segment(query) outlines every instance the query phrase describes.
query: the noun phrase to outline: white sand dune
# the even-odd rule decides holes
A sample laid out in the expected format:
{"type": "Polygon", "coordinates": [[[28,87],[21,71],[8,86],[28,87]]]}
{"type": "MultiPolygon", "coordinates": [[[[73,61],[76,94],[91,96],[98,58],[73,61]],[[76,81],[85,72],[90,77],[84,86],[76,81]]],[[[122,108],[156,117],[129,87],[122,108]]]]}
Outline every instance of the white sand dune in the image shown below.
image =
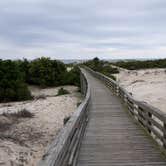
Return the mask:
{"type": "Polygon", "coordinates": [[[54,96],[57,94],[58,88],[54,88],[40,89],[36,87],[30,87],[31,91],[34,96],[43,95],[51,96],[44,99],[34,100],[30,101],[20,102],[6,103],[0,104],[0,115],[4,112],[16,112],[25,108],[35,114],[34,118],[23,118],[19,119],[16,123],[12,120],[5,117],[1,115],[0,118],[1,123],[5,122],[10,124],[10,128],[4,130],[0,130],[0,165],[9,166],[16,166],[20,165],[25,166],[23,165],[30,166],[36,166],[37,162],[41,158],[44,151],[48,144],[52,141],[56,134],[63,126],[63,119],[67,116],[71,115],[76,108],[78,102],[80,102],[80,95],[77,91],[77,88],[73,86],[65,86],[65,89],[69,90],[71,94],[60,96],[54,96]]]}
{"type": "Polygon", "coordinates": [[[137,100],[144,101],[158,108],[162,111],[166,113],[166,69],[147,69],[145,70],[133,70],[135,71],[122,70],[121,69],[120,74],[116,74],[117,80],[125,89],[132,93],[132,94],[137,100]]]}

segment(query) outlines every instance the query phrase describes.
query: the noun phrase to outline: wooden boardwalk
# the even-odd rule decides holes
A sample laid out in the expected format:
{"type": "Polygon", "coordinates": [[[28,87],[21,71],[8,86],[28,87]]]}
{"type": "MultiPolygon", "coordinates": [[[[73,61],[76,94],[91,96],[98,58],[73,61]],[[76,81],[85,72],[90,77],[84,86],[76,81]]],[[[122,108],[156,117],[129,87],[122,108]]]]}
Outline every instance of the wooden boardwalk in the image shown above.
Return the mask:
{"type": "Polygon", "coordinates": [[[125,110],[119,99],[111,93],[109,89],[100,81],[92,76],[92,75],[87,73],[88,80],[90,84],[91,90],[91,100],[90,113],[89,120],[81,146],[78,158],[77,166],[82,166],[166,166],[166,160],[154,143],[152,139],[146,134],[142,128],[135,123],[130,116],[125,110]]]}

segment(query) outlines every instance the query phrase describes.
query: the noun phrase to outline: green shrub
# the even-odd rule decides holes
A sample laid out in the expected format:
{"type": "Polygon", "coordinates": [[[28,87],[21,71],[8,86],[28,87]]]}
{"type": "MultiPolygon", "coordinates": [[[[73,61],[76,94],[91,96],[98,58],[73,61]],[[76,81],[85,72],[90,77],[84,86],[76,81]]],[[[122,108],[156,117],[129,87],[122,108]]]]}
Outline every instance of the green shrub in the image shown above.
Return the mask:
{"type": "Polygon", "coordinates": [[[74,85],[80,87],[80,75],[79,70],[77,67],[73,67],[73,69],[69,71],[67,71],[65,64],[61,62],[56,60],[52,60],[49,58],[42,57],[31,61],[25,60],[27,59],[14,61],[10,60],[1,60],[0,58],[0,102],[18,101],[32,99],[31,93],[28,89],[27,84],[31,84],[38,85],[42,87],[56,86],[67,85],[74,85]]]}
{"type": "Polygon", "coordinates": [[[63,75],[63,79],[62,84],[65,85],[74,85],[80,87],[80,73],[78,68],[76,67],[73,68],[73,69],[68,72],[67,72],[63,75]]]}
{"type": "Polygon", "coordinates": [[[69,94],[71,93],[67,90],[63,88],[60,88],[58,91],[57,96],[68,94],[69,94]]]}
{"type": "Polygon", "coordinates": [[[110,66],[110,65],[107,65],[103,66],[103,70],[102,68],[103,71],[108,73],[115,74],[119,73],[119,70],[117,68],[113,67],[110,66]]]}
{"type": "Polygon", "coordinates": [[[72,116],[68,116],[64,118],[63,123],[64,125],[68,122],[71,117],[72,116]]]}
{"type": "Polygon", "coordinates": [[[5,61],[0,60],[0,96],[0,102],[17,101],[31,99],[31,95],[30,91],[29,91],[27,86],[24,82],[24,79],[22,73],[20,72],[18,63],[15,61],[7,60],[3,60],[5,61]]]}
{"type": "Polygon", "coordinates": [[[115,74],[120,72],[119,71],[117,68],[113,67],[110,66],[109,62],[100,60],[96,57],[97,58],[95,58],[92,60],[86,62],[83,64],[89,67],[95,71],[102,73],[106,75],[114,80],[116,80],[116,77],[111,74],[115,74]]]}
{"type": "Polygon", "coordinates": [[[141,61],[137,60],[127,61],[119,61],[115,63],[111,63],[114,65],[130,70],[146,69],[151,68],[166,68],[166,59],[160,59],[156,60],[149,60],[141,61]]]}
{"type": "Polygon", "coordinates": [[[111,78],[116,81],[116,77],[114,75],[110,75],[110,79],[111,78]]]}
{"type": "Polygon", "coordinates": [[[27,100],[32,99],[32,98],[31,94],[26,84],[24,83],[20,83],[17,87],[17,93],[18,95],[17,100],[20,100],[18,101],[23,100],[27,100]]]}
{"type": "Polygon", "coordinates": [[[82,102],[77,102],[77,107],[79,107],[82,102]]]}
{"type": "Polygon", "coordinates": [[[17,112],[11,113],[4,113],[1,115],[8,117],[22,118],[30,118],[34,117],[34,114],[29,111],[26,109],[22,109],[22,110],[17,112]]]}
{"type": "Polygon", "coordinates": [[[32,61],[29,66],[29,73],[30,79],[29,83],[32,84],[38,85],[43,87],[52,86],[58,86],[62,84],[62,78],[64,74],[65,73],[67,72],[66,67],[62,62],[54,60],[52,60],[49,58],[41,57],[43,58],[39,58],[32,61]]]}
{"type": "Polygon", "coordinates": [[[105,72],[103,74],[107,76],[116,81],[116,77],[113,75],[109,73],[105,72]]]}
{"type": "Polygon", "coordinates": [[[39,95],[34,97],[37,101],[38,100],[42,99],[43,100],[47,98],[48,97],[44,94],[39,95]]]}

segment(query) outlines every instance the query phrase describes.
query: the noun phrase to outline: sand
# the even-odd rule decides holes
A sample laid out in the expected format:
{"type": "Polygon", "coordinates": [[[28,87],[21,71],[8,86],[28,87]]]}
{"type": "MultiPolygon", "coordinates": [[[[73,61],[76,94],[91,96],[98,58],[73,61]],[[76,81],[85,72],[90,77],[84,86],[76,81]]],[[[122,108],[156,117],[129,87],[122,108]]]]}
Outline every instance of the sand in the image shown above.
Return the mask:
{"type": "Polygon", "coordinates": [[[3,128],[0,128],[0,165],[9,166],[36,166],[38,162],[41,158],[48,144],[50,144],[59,130],[63,127],[63,119],[68,116],[69,116],[75,111],[77,107],[77,103],[81,101],[80,93],[77,92],[77,87],[71,86],[65,86],[65,89],[69,90],[71,94],[60,96],[55,96],[59,88],[52,88],[42,89],[35,87],[30,87],[33,95],[37,98],[42,95],[47,96],[45,99],[37,99],[30,101],[19,102],[5,103],[0,103],[0,114],[4,112],[16,112],[21,110],[25,108],[34,114],[34,118],[21,118],[17,119],[9,118],[0,115],[0,125],[1,127],[3,124],[3,128]]]}
{"type": "Polygon", "coordinates": [[[158,108],[162,111],[166,113],[166,69],[148,69],[144,70],[132,70],[134,71],[122,70],[121,69],[120,74],[116,74],[117,80],[120,84],[123,87],[130,92],[131,92],[135,99],[146,102],[158,108]]]}

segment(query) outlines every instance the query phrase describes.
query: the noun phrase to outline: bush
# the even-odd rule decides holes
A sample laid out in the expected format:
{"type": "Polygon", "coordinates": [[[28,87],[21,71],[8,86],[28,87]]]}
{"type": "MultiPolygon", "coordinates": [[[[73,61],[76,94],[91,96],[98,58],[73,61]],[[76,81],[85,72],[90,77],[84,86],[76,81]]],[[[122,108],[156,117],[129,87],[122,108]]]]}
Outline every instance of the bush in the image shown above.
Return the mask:
{"type": "Polygon", "coordinates": [[[0,58],[0,102],[18,101],[32,99],[31,93],[28,89],[27,84],[31,84],[38,85],[42,87],[54,86],[69,85],[73,85],[81,87],[80,86],[80,75],[79,70],[77,67],[73,67],[72,71],[67,71],[65,64],[61,62],[56,60],[52,60],[49,58],[42,57],[31,61],[25,60],[27,59],[14,61],[8,60],[1,60],[0,58]]]}
{"type": "Polygon", "coordinates": [[[26,84],[24,83],[20,83],[17,87],[16,93],[17,91],[18,96],[17,100],[21,101],[19,100],[25,100],[32,99],[31,93],[30,92],[26,84]]]}
{"type": "MultiPolygon", "coordinates": [[[[11,119],[2,115],[0,115],[0,132],[3,132],[4,131],[10,128],[10,127],[15,121],[12,120],[14,119],[11,119]]],[[[0,134],[1,135],[3,133],[0,134]]]]}
{"type": "Polygon", "coordinates": [[[44,94],[40,94],[42,95],[35,96],[35,98],[36,100],[43,99],[43,100],[47,98],[48,97],[44,94]]]}
{"type": "Polygon", "coordinates": [[[62,84],[65,85],[74,85],[80,87],[80,73],[78,67],[75,66],[73,69],[68,72],[67,72],[64,74],[62,84]]]}
{"type": "Polygon", "coordinates": [[[22,118],[30,118],[34,117],[34,114],[29,111],[25,109],[22,110],[17,112],[11,113],[3,113],[2,115],[7,117],[11,117],[22,118]]]}
{"type": "Polygon", "coordinates": [[[116,81],[116,77],[114,75],[110,74],[107,75],[107,76],[114,80],[115,81],[116,81]]]}
{"type": "Polygon", "coordinates": [[[116,80],[116,77],[111,74],[115,74],[120,72],[119,71],[117,68],[113,67],[111,67],[109,63],[106,61],[99,60],[98,58],[94,58],[94,59],[84,63],[84,65],[88,66],[89,67],[95,71],[102,73],[107,76],[113,79],[114,80],[116,80]]]}
{"type": "Polygon", "coordinates": [[[0,96],[0,102],[16,101],[25,100],[31,99],[31,95],[30,91],[29,91],[27,86],[24,82],[24,79],[22,74],[19,69],[18,63],[14,61],[8,60],[3,60],[5,61],[0,60],[0,96]]]}
{"type": "Polygon", "coordinates": [[[32,61],[29,66],[29,73],[30,79],[29,83],[37,85],[44,87],[51,86],[57,86],[61,85],[62,81],[63,74],[67,72],[65,65],[61,62],[60,61],[52,60],[49,58],[41,57],[43,58],[39,58],[32,61]]]}
{"type": "Polygon", "coordinates": [[[79,107],[82,102],[77,102],[77,107],[79,107]]]}
{"type": "Polygon", "coordinates": [[[111,63],[114,65],[130,70],[146,69],[151,68],[166,68],[166,59],[161,59],[157,60],[153,60],[139,61],[135,60],[129,61],[120,61],[115,63],[111,63]]]}
{"type": "Polygon", "coordinates": [[[80,75],[79,70],[76,66],[74,67],[69,71],[68,72],[66,66],[62,62],[54,60],[50,60],[52,59],[42,57],[34,60],[29,64],[29,75],[30,79],[29,83],[32,84],[38,85],[43,87],[52,86],[71,85],[80,86],[80,75]]]}
{"type": "Polygon", "coordinates": [[[69,94],[71,93],[67,90],[63,88],[60,88],[58,91],[57,96],[68,94],[69,94]]]}
{"type": "Polygon", "coordinates": [[[103,71],[108,73],[115,74],[119,73],[119,70],[117,68],[113,67],[109,66],[111,65],[105,65],[107,66],[103,66],[103,71]]]}
{"type": "Polygon", "coordinates": [[[107,76],[116,81],[116,77],[113,75],[109,73],[105,72],[102,73],[107,76]]]}
{"type": "Polygon", "coordinates": [[[116,81],[116,77],[114,75],[110,75],[109,77],[116,81]]]}
{"type": "Polygon", "coordinates": [[[63,123],[64,125],[68,122],[71,117],[72,116],[68,116],[64,118],[63,123]]]}

